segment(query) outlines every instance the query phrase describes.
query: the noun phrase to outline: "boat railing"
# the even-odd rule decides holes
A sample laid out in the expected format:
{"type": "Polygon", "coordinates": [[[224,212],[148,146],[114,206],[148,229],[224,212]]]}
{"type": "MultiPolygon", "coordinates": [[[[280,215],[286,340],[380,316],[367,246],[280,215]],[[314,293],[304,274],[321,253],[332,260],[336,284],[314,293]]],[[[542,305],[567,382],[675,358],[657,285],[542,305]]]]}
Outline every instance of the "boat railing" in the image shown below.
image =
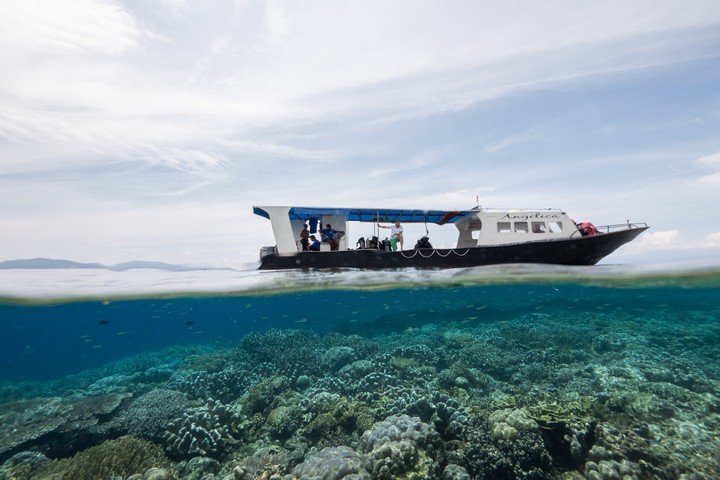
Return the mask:
{"type": "Polygon", "coordinates": [[[621,230],[625,230],[637,228],[646,228],[648,227],[647,223],[641,222],[629,222],[621,224],[606,225],[600,226],[594,226],[598,231],[602,233],[609,233],[621,230]]]}

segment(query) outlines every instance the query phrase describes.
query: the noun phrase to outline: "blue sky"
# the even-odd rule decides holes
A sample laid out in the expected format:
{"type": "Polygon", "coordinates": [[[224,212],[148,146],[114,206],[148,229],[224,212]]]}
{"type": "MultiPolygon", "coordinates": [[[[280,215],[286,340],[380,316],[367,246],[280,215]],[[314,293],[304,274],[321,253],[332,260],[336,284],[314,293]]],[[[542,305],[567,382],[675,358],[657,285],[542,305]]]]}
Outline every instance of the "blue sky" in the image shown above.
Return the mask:
{"type": "MultiPolygon", "coordinates": [[[[491,207],[562,208],[575,218],[602,224],[645,220],[654,229],[611,259],[626,262],[719,257],[720,241],[720,11],[714,1],[550,2],[382,2],[125,1],[77,0],[72,2],[16,1],[5,3],[0,34],[0,259],[44,256],[111,263],[138,258],[194,264],[236,265],[256,259],[260,246],[273,243],[268,222],[251,214],[251,205],[291,204],[368,207],[469,208],[478,194],[482,205],[491,207]]],[[[435,244],[450,244],[452,235],[430,227],[435,244]]]]}

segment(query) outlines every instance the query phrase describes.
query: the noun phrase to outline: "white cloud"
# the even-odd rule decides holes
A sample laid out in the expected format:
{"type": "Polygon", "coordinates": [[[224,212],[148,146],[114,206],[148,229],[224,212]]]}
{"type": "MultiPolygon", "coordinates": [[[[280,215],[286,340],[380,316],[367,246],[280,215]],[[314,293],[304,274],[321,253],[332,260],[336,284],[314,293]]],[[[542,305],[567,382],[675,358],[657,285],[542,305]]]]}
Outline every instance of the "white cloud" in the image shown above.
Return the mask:
{"type": "MultiPolygon", "coordinates": [[[[162,2],[174,21],[165,21],[165,11],[93,0],[66,3],[15,1],[6,6],[6,27],[0,37],[4,72],[0,84],[0,136],[11,142],[26,142],[33,154],[13,166],[35,171],[56,165],[53,153],[59,151],[90,159],[89,153],[128,156],[142,150],[206,151],[214,159],[225,155],[218,142],[235,141],[259,144],[257,130],[301,130],[314,122],[335,120],[349,126],[368,121],[390,121],[461,109],[482,101],[579,78],[685,60],[690,56],[707,54],[697,47],[708,34],[697,28],[720,21],[720,12],[707,0],[673,4],[610,2],[579,8],[572,2],[558,1],[553,4],[471,3],[446,6],[377,2],[263,3],[259,4],[162,2]],[[668,32],[673,32],[674,42],[667,42],[668,32]]],[[[178,156],[167,162],[186,170],[215,166],[213,162],[197,162],[196,156],[178,156]]],[[[277,144],[272,148],[292,150],[297,146],[277,144]]]]}
{"type": "Polygon", "coordinates": [[[647,232],[637,243],[638,249],[645,250],[652,250],[674,248],[680,248],[687,245],[681,240],[680,233],[677,229],[667,231],[647,232]]]}
{"type": "Polygon", "coordinates": [[[622,247],[623,254],[637,254],[655,251],[685,249],[691,247],[686,241],[682,239],[679,230],[674,229],[672,230],[651,232],[647,231],[638,238],[629,244],[622,247]]]}
{"type": "MultiPolygon", "coordinates": [[[[694,163],[703,167],[708,167],[716,169],[720,169],[720,152],[698,158],[694,163]]],[[[720,171],[703,176],[696,180],[696,184],[702,187],[714,187],[712,188],[720,187],[720,171]]]]}
{"type": "Polygon", "coordinates": [[[636,254],[657,251],[694,251],[699,252],[705,250],[712,250],[720,248],[720,232],[711,233],[706,235],[702,238],[684,238],[678,229],[654,232],[648,231],[642,234],[638,239],[623,247],[623,254],[636,254]]]}
{"type": "Polygon", "coordinates": [[[410,171],[415,172],[433,164],[441,154],[437,151],[429,151],[402,162],[397,162],[397,165],[374,169],[369,174],[370,179],[378,179],[396,176],[401,173],[410,171]]]}
{"type": "Polygon", "coordinates": [[[92,53],[116,55],[137,47],[144,34],[136,20],[128,11],[113,3],[99,0],[74,0],[70,2],[58,2],[51,0],[17,0],[8,2],[3,5],[4,26],[0,35],[0,43],[7,45],[13,43],[13,49],[3,49],[3,57],[11,56],[23,60],[35,60],[52,55],[63,55],[83,53],[92,53]]]}
{"type": "Polygon", "coordinates": [[[703,186],[716,187],[720,187],[720,172],[704,176],[698,179],[697,183],[703,186]]]}
{"type": "Polygon", "coordinates": [[[720,232],[714,232],[716,233],[711,233],[707,235],[706,235],[704,243],[706,247],[711,248],[720,248],[720,232]]]}
{"type": "Polygon", "coordinates": [[[710,155],[704,156],[696,160],[696,164],[703,166],[716,167],[720,167],[720,152],[710,155]]]}
{"type": "Polygon", "coordinates": [[[223,155],[196,150],[185,150],[168,148],[162,149],[148,148],[151,159],[163,163],[168,166],[202,174],[215,169],[229,162],[229,160],[223,155]]]}
{"type": "Polygon", "coordinates": [[[504,138],[497,142],[485,148],[484,151],[490,153],[494,153],[500,151],[509,147],[528,140],[533,138],[531,131],[534,129],[529,129],[529,130],[504,138]]]}

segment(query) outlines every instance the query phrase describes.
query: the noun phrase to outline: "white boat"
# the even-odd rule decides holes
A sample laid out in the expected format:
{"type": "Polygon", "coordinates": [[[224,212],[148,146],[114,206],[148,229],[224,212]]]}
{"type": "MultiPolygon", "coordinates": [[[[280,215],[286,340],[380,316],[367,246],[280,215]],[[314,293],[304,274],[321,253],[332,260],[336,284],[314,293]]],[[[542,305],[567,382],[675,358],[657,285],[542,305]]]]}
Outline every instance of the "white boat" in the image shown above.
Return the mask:
{"type": "Polygon", "coordinates": [[[649,228],[646,223],[626,223],[596,227],[588,222],[577,224],[561,209],[497,209],[476,207],[469,210],[432,210],[269,206],[253,207],[254,213],[270,220],[276,244],[261,249],[259,269],[358,268],[365,269],[407,268],[456,268],[505,263],[533,263],[575,265],[593,265],[649,228]],[[453,226],[457,229],[457,241],[454,247],[438,249],[432,247],[427,237],[421,237],[413,249],[394,251],[375,236],[353,244],[344,233],[348,231],[350,222],[381,223],[394,223],[397,219],[401,224],[420,223],[453,226]],[[303,251],[300,234],[306,224],[313,226],[331,224],[337,232],[332,249],[330,242],[323,242],[319,251],[303,251]]]}

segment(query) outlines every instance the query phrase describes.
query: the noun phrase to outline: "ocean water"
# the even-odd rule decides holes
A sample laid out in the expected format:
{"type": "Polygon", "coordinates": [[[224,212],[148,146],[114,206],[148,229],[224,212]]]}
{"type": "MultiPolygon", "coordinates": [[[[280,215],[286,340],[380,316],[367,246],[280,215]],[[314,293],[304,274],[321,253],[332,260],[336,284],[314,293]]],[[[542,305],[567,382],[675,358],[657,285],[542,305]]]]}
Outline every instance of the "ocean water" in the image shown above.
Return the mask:
{"type": "Polygon", "coordinates": [[[3,271],[0,279],[0,478],[125,478],[154,469],[149,478],[245,479],[258,478],[468,478],[707,479],[720,477],[720,271],[609,267],[504,266],[450,271],[346,272],[294,272],[214,271],[205,272],[3,271]]]}

